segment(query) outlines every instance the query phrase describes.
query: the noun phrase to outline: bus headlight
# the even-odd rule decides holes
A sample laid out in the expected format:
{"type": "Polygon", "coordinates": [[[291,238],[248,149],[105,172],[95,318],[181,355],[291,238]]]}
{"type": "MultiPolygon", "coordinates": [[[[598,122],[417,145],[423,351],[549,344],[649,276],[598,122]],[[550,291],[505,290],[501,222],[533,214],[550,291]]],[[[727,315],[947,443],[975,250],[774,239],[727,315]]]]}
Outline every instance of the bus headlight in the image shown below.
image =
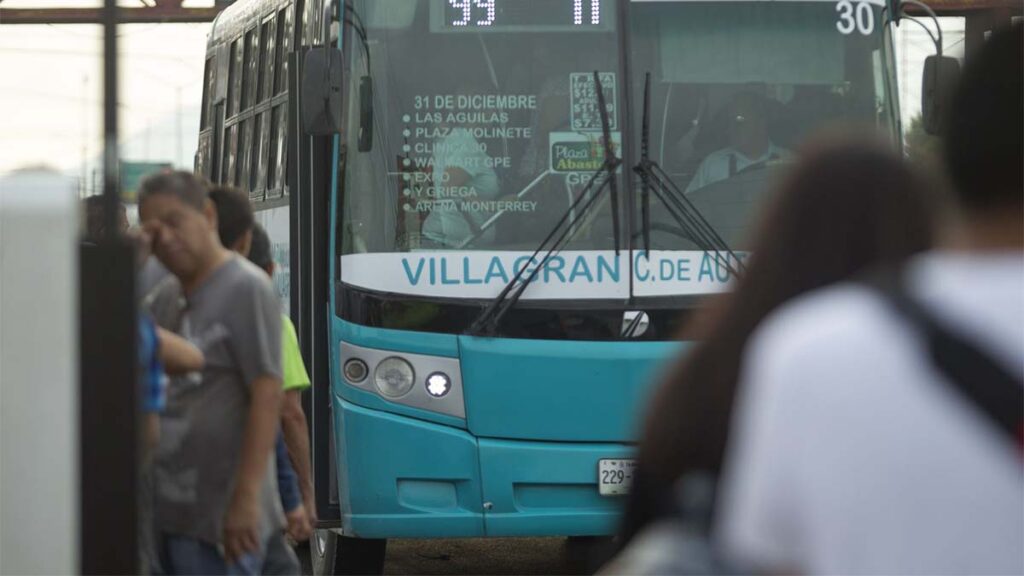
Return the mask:
{"type": "Polygon", "coordinates": [[[390,398],[397,398],[403,396],[409,392],[415,382],[415,373],[411,364],[406,360],[396,356],[392,356],[382,360],[376,367],[374,375],[374,382],[376,387],[381,394],[390,398]]]}
{"type": "Polygon", "coordinates": [[[356,383],[360,383],[367,377],[369,370],[366,364],[363,360],[354,357],[346,362],[343,369],[345,377],[351,382],[356,383]]]}

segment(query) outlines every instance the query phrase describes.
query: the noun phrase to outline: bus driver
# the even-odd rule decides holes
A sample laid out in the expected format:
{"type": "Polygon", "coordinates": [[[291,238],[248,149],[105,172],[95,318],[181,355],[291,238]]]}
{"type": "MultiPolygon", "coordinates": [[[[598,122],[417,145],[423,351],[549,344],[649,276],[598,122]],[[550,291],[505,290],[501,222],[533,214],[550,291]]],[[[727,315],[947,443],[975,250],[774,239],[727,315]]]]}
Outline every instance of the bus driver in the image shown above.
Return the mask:
{"type": "Polygon", "coordinates": [[[702,161],[685,191],[688,193],[725,179],[731,178],[743,170],[751,166],[786,159],[792,155],[789,151],[772,143],[768,134],[765,102],[763,98],[749,91],[737,93],[730,103],[727,114],[729,145],[710,154],[702,161]]]}

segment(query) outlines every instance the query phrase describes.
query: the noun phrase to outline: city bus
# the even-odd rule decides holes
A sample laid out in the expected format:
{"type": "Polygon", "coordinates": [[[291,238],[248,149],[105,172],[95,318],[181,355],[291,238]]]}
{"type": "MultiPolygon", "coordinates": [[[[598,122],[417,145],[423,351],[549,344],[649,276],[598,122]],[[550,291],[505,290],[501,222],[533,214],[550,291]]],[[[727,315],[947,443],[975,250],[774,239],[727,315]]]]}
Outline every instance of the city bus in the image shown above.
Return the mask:
{"type": "Polygon", "coordinates": [[[561,536],[586,537],[612,534],[633,471],[633,444],[658,367],[687,345],[676,340],[680,325],[744,269],[747,231],[780,173],[795,159],[804,137],[828,125],[863,126],[899,140],[900,128],[892,34],[894,7],[879,0],[239,0],[217,17],[209,37],[196,172],[246,189],[273,239],[280,295],[297,326],[313,385],[309,407],[319,528],[310,548],[318,573],[380,573],[389,538],[561,536]]]}

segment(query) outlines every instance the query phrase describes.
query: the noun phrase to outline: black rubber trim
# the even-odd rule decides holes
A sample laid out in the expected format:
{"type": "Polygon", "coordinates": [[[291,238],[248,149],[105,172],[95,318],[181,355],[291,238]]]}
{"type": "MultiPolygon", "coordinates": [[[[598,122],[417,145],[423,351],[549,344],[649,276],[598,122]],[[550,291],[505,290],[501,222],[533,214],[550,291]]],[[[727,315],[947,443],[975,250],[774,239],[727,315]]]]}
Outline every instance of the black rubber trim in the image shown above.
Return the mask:
{"type": "MultiPolygon", "coordinates": [[[[670,341],[676,339],[682,322],[689,317],[701,301],[701,297],[686,296],[682,297],[651,299],[630,303],[624,300],[522,300],[503,319],[499,336],[511,338],[596,341],[621,341],[622,318],[625,311],[642,311],[648,313],[650,324],[646,332],[631,341],[670,341]]],[[[427,298],[369,290],[342,283],[336,283],[336,315],[355,324],[380,328],[462,335],[488,304],[489,300],[427,298]]]]}

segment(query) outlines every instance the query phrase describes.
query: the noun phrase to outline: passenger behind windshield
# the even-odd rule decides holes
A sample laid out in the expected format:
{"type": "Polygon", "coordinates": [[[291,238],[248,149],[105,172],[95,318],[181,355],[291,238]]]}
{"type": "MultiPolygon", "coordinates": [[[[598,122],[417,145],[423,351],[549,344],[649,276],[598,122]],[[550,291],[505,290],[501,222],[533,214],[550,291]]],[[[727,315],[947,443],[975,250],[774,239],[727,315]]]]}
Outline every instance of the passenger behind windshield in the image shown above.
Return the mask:
{"type": "MultiPolygon", "coordinates": [[[[499,194],[499,180],[486,151],[486,144],[479,141],[466,126],[447,123],[439,124],[445,135],[436,139],[433,145],[433,157],[432,184],[434,188],[434,200],[430,204],[429,214],[422,223],[422,247],[456,247],[481,230],[481,226],[493,213],[485,209],[467,210],[463,206],[483,206],[478,201],[496,200],[499,194]]],[[[474,95],[474,91],[468,84],[464,84],[455,92],[460,95],[474,95]]],[[[479,239],[485,242],[493,241],[495,232],[491,229],[483,232],[479,239]]]]}
{"type": "Polygon", "coordinates": [[[767,118],[767,104],[764,98],[750,91],[744,91],[735,95],[726,108],[726,114],[728,145],[709,154],[700,164],[686,190],[687,194],[719,181],[731,178],[746,169],[791,157],[791,152],[775,144],[769,136],[767,118]]]}

